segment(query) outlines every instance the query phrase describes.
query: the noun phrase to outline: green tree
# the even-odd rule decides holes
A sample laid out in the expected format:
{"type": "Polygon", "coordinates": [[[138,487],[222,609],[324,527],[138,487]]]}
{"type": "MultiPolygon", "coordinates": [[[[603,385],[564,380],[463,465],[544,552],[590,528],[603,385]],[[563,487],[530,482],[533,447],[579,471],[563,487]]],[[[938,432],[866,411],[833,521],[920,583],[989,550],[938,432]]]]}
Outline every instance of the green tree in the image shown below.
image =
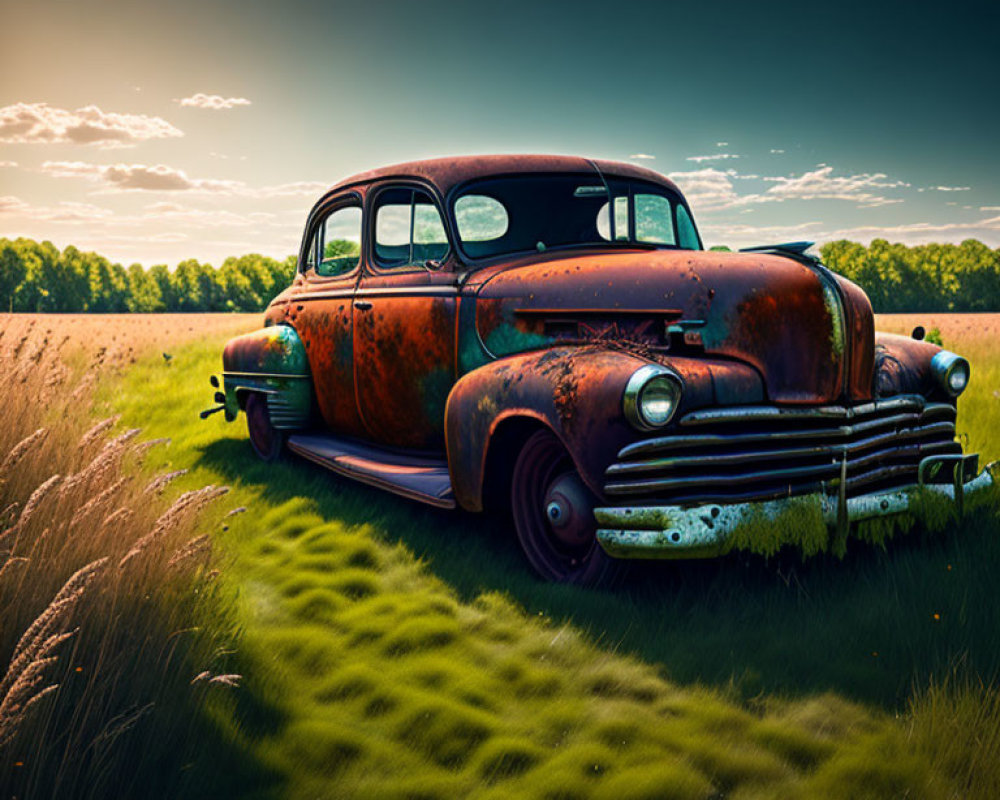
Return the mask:
{"type": "Polygon", "coordinates": [[[6,239],[0,239],[0,306],[3,310],[12,311],[15,292],[24,280],[27,273],[26,267],[13,242],[6,239]]]}

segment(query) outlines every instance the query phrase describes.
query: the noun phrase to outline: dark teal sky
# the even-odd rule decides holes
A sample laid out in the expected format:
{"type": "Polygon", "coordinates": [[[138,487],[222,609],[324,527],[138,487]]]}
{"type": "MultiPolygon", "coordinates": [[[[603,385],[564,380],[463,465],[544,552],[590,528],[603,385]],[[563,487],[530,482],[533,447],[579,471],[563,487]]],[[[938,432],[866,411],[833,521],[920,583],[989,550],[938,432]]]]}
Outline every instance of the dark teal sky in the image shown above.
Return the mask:
{"type": "Polygon", "coordinates": [[[0,0],[0,182],[0,236],[21,233],[95,247],[127,261],[190,256],[214,259],[243,248],[284,254],[294,247],[305,212],[323,185],[372,166],[426,156],[490,152],[556,152],[637,161],[674,177],[689,194],[707,241],[740,244],[779,238],[885,237],[903,241],[958,241],[973,235],[1000,246],[1000,89],[1000,3],[904,4],[840,3],[806,8],[800,3],[536,3],[373,2],[362,4],[303,2],[40,2],[33,5],[0,0]],[[51,131],[52,108],[71,115],[88,106],[99,107],[103,126],[120,125],[108,113],[162,120],[172,134],[131,132],[114,142],[84,143],[51,131]],[[179,104],[197,93],[250,101],[219,111],[179,104]],[[26,136],[16,124],[26,113],[49,121],[26,136]]]}

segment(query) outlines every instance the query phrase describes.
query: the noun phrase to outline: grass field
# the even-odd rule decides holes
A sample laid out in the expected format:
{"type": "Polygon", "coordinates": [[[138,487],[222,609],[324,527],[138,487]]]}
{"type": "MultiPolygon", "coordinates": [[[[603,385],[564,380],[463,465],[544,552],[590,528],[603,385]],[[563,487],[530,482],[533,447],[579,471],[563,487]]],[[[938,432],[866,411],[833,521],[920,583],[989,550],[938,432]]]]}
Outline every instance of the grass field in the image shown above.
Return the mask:
{"type": "MultiPolygon", "coordinates": [[[[339,478],[295,459],[267,467],[252,458],[243,425],[196,417],[211,402],[207,376],[218,371],[222,341],[236,328],[256,328],[258,318],[188,318],[205,333],[179,343],[180,325],[164,321],[163,339],[145,342],[142,358],[110,371],[98,387],[94,415],[121,414],[120,429],[143,427],[143,439],[172,438],[145,454],[144,477],[187,469],[170,487],[175,492],[222,484],[231,487],[218,514],[201,516],[197,533],[210,530],[220,568],[215,611],[241,630],[226,666],[243,674],[243,684],[220,701],[188,704],[188,713],[204,719],[200,766],[169,786],[178,793],[199,796],[206,758],[247,773],[217,787],[218,792],[266,797],[618,797],[996,797],[1000,791],[1000,710],[995,689],[1000,661],[992,574],[1000,556],[997,515],[985,509],[941,535],[910,534],[881,549],[853,543],[844,559],[732,556],[714,562],[648,565],[635,571],[625,589],[612,592],[549,586],[531,577],[505,522],[429,509],[339,478]]],[[[916,323],[939,328],[945,344],[973,361],[973,382],[960,404],[960,427],[987,461],[1000,457],[1000,315],[912,318],[902,315],[879,319],[881,329],[908,332],[916,323]]],[[[120,319],[123,333],[150,318],[120,319]]],[[[135,728],[136,736],[161,713],[155,709],[135,728]]]]}

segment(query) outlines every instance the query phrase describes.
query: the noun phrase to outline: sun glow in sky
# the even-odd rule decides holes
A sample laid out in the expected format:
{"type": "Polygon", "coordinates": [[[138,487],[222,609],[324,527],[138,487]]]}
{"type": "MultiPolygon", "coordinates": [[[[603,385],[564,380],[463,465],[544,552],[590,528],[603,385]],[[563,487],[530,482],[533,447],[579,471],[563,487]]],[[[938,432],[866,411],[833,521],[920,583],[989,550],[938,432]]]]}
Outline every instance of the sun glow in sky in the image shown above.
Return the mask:
{"type": "Polygon", "coordinates": [[[776,241],[885,238],[910,243],[977,238],[1000,247],[1000,91],[999,4],[843,3],[807,8],[801,3],[663,3],[423,2],[269,2],[77,0],[73,2],[0,0],[0,237],[28,236],[97,251],[123,263],[174,263],[189,256],[213,262],[247,251],[282,257],[297,250],[305,215],[325,188],[350,174],[384,164],[434,156],[498,152],[561,153],[636,162],[671,176],[687,194],[707,245],[742,246],[776,241]]]}

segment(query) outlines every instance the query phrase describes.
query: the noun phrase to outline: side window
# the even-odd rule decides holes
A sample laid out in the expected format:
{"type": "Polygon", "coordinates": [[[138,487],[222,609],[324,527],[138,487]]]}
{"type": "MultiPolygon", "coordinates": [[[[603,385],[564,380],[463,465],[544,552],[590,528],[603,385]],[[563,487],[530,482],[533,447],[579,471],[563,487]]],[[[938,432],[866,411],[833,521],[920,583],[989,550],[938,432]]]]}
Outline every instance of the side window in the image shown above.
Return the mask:
{"type": "Polygon", "coordinates": [[[358,206],[345,206],[335,210],[325,218],[317,235],[316,250],[319,259],[315,265],[316,275],[330,277],[348,274],[358,267],[360,259],[360,243],[362,227],[362,209],[358,206]]]}
{"type": "Polygon", "coordinates": [[[675,244],[675,239],[671,215],[670,201],[665,197],[657,194],[636,194],[634,198],[635,214],[635,235],[636,241],[671,245],[675,244]]]}
{"type": "Polygon", "coordinates": [[[606,240],[625,241],[629,240],[629,199],[627,195],[614,196],[613,216],[609,216],[609,203],[604,203],[598,212],[596,225],[599,235],[606,240]]]}
{"type": "Polygon", "coordinates": [[[699,249],[700,245],[693,223],[687,210],[683,205],[677,205],[677,224],[680,242],[680,247],[688,249],[699,249]]]}
{"type": "Polygon", "coordinates": [[[375,209],[375,258],[382,269],[402,269],[416,266],[421,267],[431,260],[442,261],[449,249],[446,233],[439,213],[430,196],[421,190],[398,188],[384,191],[377,195],[375,209]]]}

